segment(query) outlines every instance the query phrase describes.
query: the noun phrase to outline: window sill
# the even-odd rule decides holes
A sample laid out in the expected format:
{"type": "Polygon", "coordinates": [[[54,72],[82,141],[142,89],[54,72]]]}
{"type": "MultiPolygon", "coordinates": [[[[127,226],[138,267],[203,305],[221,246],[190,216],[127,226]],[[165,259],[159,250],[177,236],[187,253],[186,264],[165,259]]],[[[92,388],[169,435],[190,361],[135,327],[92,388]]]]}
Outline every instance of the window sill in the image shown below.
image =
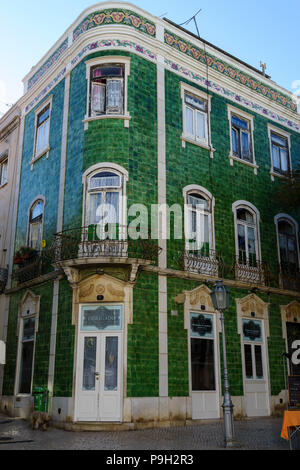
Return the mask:
{"type": "Polygon", "coordinates": [[[106,115],[97,116],[85,117],[84,121],[83,119],[84,126],[84,130],[87,130],[88,128],[89,122],[94,121],[106,119],[119,119],[124,120],[124,127],[129,127],[129,121],[131,120],[131,116],[128,114],[121,114],[123,115],[115,114],[108,114],[106,115]]]}
{"type": "Polygon", "coordinates": [[[33,165],[41,158],[46,155],[46,158],[48,158],[50,149],[49,145],[47,148],[46,148],[38,154],[34,156],[30,162],[28,163],[31,165],[31,169],[33,169],[33,165]]]}
{"type": "Polygon", "coordinates": [[[0,185],[0,189],[4,188],[8,183],[8,181],[4,182],[4,183],[0,185]]]}
{"type": "Polygon", "coordinates": [[[189,143],[193,144],[200,147],[210,151],[211,157],[212,158],[213,158],[213,154],[216,150],[213,146],[208,144],[208,143],[203,141],[203,142],[195,140],[191,138],[184,135],[181,135],[180,140],[181,138],[182,143],[182,147],[185,148],[186,146],[186,142],[189,143]]]}
{"type": "Polygon", "coordinates": [[[257,174],[257,169],[260,167],[255,163],[249,162],[240,158],[237,157],[232,154],[229,154],[228,157],[230,161],[230,165],[233,166],[235,160],[236,161],[240,163],[244,164],[253,168],[254,170],[254,174],[257,174]]]}
{"type": "Polygon", "coordinates": [[[287,175],[277,172],[273,170],[270,171],[271,179],[273,182],[276,176],[277,177],[282,179],[289,180],[293,179],[291,174],[287,175]]]}

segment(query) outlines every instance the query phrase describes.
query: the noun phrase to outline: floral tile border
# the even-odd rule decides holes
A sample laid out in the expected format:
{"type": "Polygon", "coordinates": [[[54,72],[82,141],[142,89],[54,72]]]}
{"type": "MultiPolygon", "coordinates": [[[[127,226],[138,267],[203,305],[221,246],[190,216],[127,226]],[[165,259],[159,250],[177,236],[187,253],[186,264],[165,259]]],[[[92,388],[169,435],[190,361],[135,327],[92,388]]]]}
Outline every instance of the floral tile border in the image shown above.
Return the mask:
{"type": "Polygon", "coordinates": [[[54,63],[58,60],[68,47],[68,37],[51,56],[41,67],[30,79],[28,82],[28,86],[27,88],[28,90],[43,76],[45,72],[51,68],[54,63]]]}
{"type": "Polygon", "coordinates": [[[87,16],[73,32],[73,40],[75,41],[82,34],[86,31],[98,26],[102,25],[113,24],[121,24],[133,27],[138,30],[142,32],[151,36],[155,36],[156,32],[156,25],[145,18],[130,10],[112,9],[106,10],[108,9],[94,12],[87,16]]]}
{"type": "Polygon", "coordinates": [[[25,115],[29,111],[55,86],[65,75],[66,71],[66,67],[62,69],[60,73],[35,97],[33,101],[32,101],[26,106],[25,111],[25,115]]]}
{"type": "Polygon", "coordinates": [[[225,75],[256,92],[260,94],[293,111],[297,111],[297,105],[287,96],[267,86],[236,68],[231,66],[212,55],[207,53],[203,50],[198,48],[172,33],[166,30],[164,37],[165,43],[179,51],[189,56],[198,61],[207,65],[220,73],[225,75]]]}
{"type": "Polygon", "coordinates": [[[248,108],[253,111],[262,115],[277,122],[282,125],[289,128],[294,131],[300,133],[300,127],[295,121],[289,120],[270,110],[258,104],[247,99],[233,91],[211,81],[207,81],[207,79],[200,75],[189,70],[170,60],[165,59],[165,64],[167,68],[178,73],[183,76],[190,80],[197,82],[201,86],[207,88],[216,93],[239,104],[248,108]]]}

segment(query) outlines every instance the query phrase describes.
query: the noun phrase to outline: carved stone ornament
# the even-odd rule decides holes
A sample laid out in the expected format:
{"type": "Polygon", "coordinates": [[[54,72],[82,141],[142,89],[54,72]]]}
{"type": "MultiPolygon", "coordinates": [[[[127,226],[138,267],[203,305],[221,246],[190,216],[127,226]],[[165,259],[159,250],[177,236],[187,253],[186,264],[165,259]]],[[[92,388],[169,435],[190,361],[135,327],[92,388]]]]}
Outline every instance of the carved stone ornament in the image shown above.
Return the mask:
{"type": "Polygon", "coordinates": [[[285,321],[292,322],[293,322],[296,320],[298,322],[300,322],[300,304],[296,301],[294,301],[292,302],[286,306],[282,307],[282,308],[285,313],[285,321]]]}
{"type": "Polygon", "coordinates": [[[78,286],[78,302],[85,302],[83,303],[93,302],[94,303],[98,301],[97,296],[102,294],[104,302],[123,302],[125,298],[125,290],[124,292],[125,285],[124,281],[121,281],[107,275],[100,275],[96,274],[80,282],[78,286]]]}
{"type": "Polygon", "coordinates": [[[251,294],[241,299],[237,299],[237,300],[241,307],[241,311],[243,316],[253,317],[253,313],[254,313],[256,318],[264,318],[264,316],[268,308],[268,304],[267,304],[256,295],[255,294],[251,294]]]}

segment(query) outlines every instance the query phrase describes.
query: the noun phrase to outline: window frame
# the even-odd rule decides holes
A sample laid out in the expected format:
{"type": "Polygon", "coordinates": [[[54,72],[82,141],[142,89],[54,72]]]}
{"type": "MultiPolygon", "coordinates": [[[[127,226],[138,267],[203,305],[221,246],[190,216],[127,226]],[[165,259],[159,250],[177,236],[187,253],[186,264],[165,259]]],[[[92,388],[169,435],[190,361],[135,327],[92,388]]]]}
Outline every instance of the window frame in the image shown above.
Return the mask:
{"type": "Polygon", "coordinates": [[[274,181],[274,177],[285,178],[292,178],[292,172],[291,149],[291,144],[290,133],[287,132],[275,126],[268,123],[268,132],[270,152],[271,168],[270,170],[271,180],[274,181]],[[286,172],[281,171],[275,168],[273,163],[272,140],[272,133],[276,135],[281,138],[285,139],[287,143],[287,147],[286,147],[288,155],[287,159],[288,167],[288,171],[286,172]]]}
{"type": "Polygon", "coordinates": [[[34,248],[37,252],[41,252],[43,244],[43,234],[44,228],[45,208],[45,196],[41,195],[37,197],[32,202],[29,207],[28,212],[27,236],[26,241],[27,239],[27,246],[34,248]],[[41,201],[43,204],[43,211],[42,218],[40,226],[41,239],[40,242],[40,247],[35,248],[31,246],[31,239],[30,241],[31,234],[31,214],[32,210],[36,204],[37,204],[41,201]]]}
{"type": "MultiPolygon", "coordinates": [[[[183,188],[183,193],[185,209],[184,213],[185,223],[185,248],[188,252],[190,249],[189,240],[186,236],[191,233],[190,220],[190,214],[193,209],[188,207],[188,196],[195,194],[206,200],[208,202],[209,210],[198,210],[205,215],[208,215],[208,224],[209,246],[209,253],[215,250],[214,220],[214,212],[215,200],[211,193],[205,188],[198,185],[190,185],[183,188]]],[[[191,251],[201,251],[201,248],[197,247],[199,248],[191,251]]]]}
{"type": "Polygon", "coordinates": [[[8,153],[5,153],[0,160],[0,189],[8,183],[8,167],[9,169],[8,153]],[[2,180],[3,174],[3,167],[6,166],[6,178],[4,181],[2,180]]]}
{"type": "Polygon", "coordinates": [[[254,169],[254,174],[256,174],[259,167],[256,162],[255,156],[254,141],[254,116],[251,115],[238,108],[236,108],[230,105],[227,105],[227,109],[229,125],[230,147],[230,152],[228,156],[231,166],[233,166],[235,161],[242,163],[251,167],[254,169]],[[249,125],[249,130],[246,132],[249,136],[249,144],[252,160],[248,160],[241,157],[243,156],[239,156],[234,153],[233,149],[232,128],[233,128],[232,123],[232,115],[242,120],[247,121],[249,125]]]}
{"type": "Polygon", "coordinates": [[[30,160],[31,169],[33,169],[33,164],[38,160],[45,155],[48,159],[50,148],[50,138],[51,122],[52,108],[53,94],[48,99],[41,104],[35,111],[35,115],[34,136],[34,140],[33,153],[31,161],[30,160]],[[48,126],[48,130],[47,143],[43,149],[38,152],[36,148],[37,146],[38,128],[39,130],[38,121],[39,117],[42,113],[42,111],[49,107],[49,116],[46,120],[49,122],[48,126]]]}
{"type": "Polygon", "coordinates": [[[300,269],[299,244],[299,226],[295,219],[293,219],[290,215],[283,213],[279,213],[274,217],[274,221],[276,228],[277,247],[278,255],[278,261],[281,271],[281,257],[280,253],[279,234],[279,230],[278,225],[280,221],[284,221],[288,223],[294,227],[295,235],[295,240],[297,261],[297,265],[298,269],[300,269]]]}
{"type": "MultiPolygon", "coordinates": [[[[82,227],[87,227],[92,224],[88,222],[90,203],[90,199],[89,195],[99,192],[107,192],[112,189],[119,193],[119,225],[122,227],[127,227],[127,210],[126,187],[128,179],[128,172],[122,166],[108,162],[103,162],[103,163],[94,165],[85,171],[82,178],[84,196],[83,200],[82,223],[82,227]],[[95,190],[90,190],[90,181],[92,177],[101,172],[110,172],[120,177],[120,187],[115,187],[117,186],[108,187],[103,190],[95,188],[95,190]]],[[[126,239],[126,230],[119,230],[119,240],[126,239]]]]}
{"type": "Polygon", "coordinates": [[[128,78],[130,75],[130,58],[123,56],[105,56],[103,57],[99,57],[89,60],[85,62],[86,66],[87,95],[86,108],[86,113],[83,121],[84,125],[84,130],[88,130],[88,125],[90,121],[101,119],[107,119],[111,118],[124,120],[124,127],[129,127],[129,122],[131,118],[128,109],[128,78]],[[100,67],[105,65],[109,65],[114,66],[119,65],[123,67],[123,112],[121,113],[100,114],[95,116],[91,115],[91,110],[90,106],[91,100],[91,75],[92,69],[98,66],[100,67]]]}
{"type": "MultiPolygon", "coordinates": [[[[261,261],[261,256],[260,233],[260,226],[259,228],[260,220],[260,214],[256,207],[252,204],[247,201],[236,201],[232,206],[234,217],[235,246],[236,258],[241,265],[249,263],[249,252],[247,256],[248,251],[246,248],[246,263],[240,263],[239,255],[238,232],[238,226],[239,220],[237,214],[238,209],[244,209],[251,213],[254,219],[254,223],[252,227],[254,227],[255,240],[256,248],[256,262],[258,265],[261,261]]],[[[248,226],[246,220],[245,223],[240,224],[244,226],[250,227],[250,223],[248,226]]],[[[246,237],[245,240],[246,243],[246,237]]]]}
{"type": "Polygon", "coordinates": [[[180,82],[181,91],[182,109],[182,136],[181,134],[182,147],[185,148],[186,146],[186,142],[194,144],[204,148],[210,151],[210,155],[212,159],[213,153],[215,150],[211,143],[211,126],[210,122],[211,104],[211,95],[196,88],[191,86],[184,82],[180,82]],[[206,116],[205,121],[205,129],[206,137],[203,139],[199,138],[197,139],[195,130],[196,126],[196,119],[193,118],[194,135],[192,135],[187,132],[186,121],[186,108],[191,109],[194,115],[197,111],[206,116]],[[197,99],[203,101],[206,105],[206,112],[197,109],[186,103],[185,98],[186,95],[191,95],[197,99]]]}

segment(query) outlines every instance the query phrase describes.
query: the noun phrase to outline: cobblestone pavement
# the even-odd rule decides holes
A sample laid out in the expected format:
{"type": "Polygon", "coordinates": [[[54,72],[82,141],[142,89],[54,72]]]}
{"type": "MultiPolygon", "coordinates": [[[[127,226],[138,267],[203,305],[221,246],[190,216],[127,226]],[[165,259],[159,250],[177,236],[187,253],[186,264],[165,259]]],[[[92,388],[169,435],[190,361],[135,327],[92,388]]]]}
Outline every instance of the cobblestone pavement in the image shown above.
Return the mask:
{"type": "MultiPolygon", "coordinates": [[[[0,413],[0,450],[114,450],[118,451],[135,450],[209,450],[223,450],[223,425],[221,421],[205,422],[193,426],[160,428],[140,430],[115,432],[72,432],[54,428],[50,426],[47,431],[32,431],[27,420],[12,418],[0,413]]],[[[238,442],[240,450],[289,450],[289,443],[280,437],[282,418],[258,418],[239,421],[235,421],[235,436],[238,442]]]]}

